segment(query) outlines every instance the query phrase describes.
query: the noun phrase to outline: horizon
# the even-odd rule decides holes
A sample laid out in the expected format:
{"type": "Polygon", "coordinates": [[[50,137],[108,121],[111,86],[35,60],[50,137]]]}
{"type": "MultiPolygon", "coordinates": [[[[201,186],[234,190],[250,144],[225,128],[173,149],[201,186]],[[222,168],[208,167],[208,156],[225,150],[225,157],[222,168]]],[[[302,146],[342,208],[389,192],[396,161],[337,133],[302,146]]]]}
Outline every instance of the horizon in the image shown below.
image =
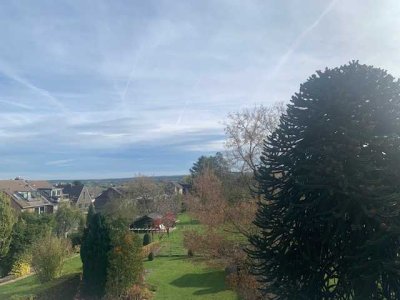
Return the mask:
{"type": "Polygon", "coordinates": [[[396,1],[352,3],[343,0],[302,2],[293,0],[285,2],[243,1],[173,1],[147,1],[115,2],[97,1],[95,5],[82,2],[1,2],[0,7],[2,42],[0,49],[0,101],[2,122],[0,126],[0,178],[37,178],[56,179],[130,178],[138,174],[158,176],[190,173],[189,169],[200,155],[211,155],[223,150],[224,136],[223,123],[228,113],[257,105],[271,105],[279,100],[287,103],[303,82],[316,71],[339,66],[354,60],[385,69],[397,79],[400,75],[400,45],[396,30],[399,26],[400,6],[396,1]]]}

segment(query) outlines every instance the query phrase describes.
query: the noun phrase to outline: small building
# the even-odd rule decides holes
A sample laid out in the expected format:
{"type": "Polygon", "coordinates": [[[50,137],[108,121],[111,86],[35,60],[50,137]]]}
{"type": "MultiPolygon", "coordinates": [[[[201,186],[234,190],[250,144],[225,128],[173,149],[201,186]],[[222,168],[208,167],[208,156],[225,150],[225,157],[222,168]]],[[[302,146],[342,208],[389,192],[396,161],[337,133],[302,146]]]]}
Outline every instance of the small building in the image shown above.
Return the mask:
{"type": "Polygon", "coordinates": [[[163,216],[161,214],[155,213],[151,213],[146,215],[145,215],[138,218],[131,224],[131,228],[153,229],[159,229],[161,224],[162,224],[162,220],[163,216]]]}
{"type": "Polygon", "coordinates": [[[174,194],[177,195],[183,195],[184,191],[183,187],[180,183],[174,182],[172,182],[174,190],[174,194]]]}
{"type": "Polygon", "coordinates": [[[169,233],[169,229],[176,227],[176,216],[172,213],[168,213],[164,215],[164,216],[158,213],[151,213],[140,217],[135,220],[130,226],[131,230],[140,232],[141,231],[159,231],[163,232],[165,231],[169,233]]]}
{"type": "Polygon", "coordinates": [[[180,182],[172,181],[168,181],[166,182],[165,183],[166,189],[166,193],[170,195],[186,195],[189,191],[191,186],[188,184],[180,182]]]}

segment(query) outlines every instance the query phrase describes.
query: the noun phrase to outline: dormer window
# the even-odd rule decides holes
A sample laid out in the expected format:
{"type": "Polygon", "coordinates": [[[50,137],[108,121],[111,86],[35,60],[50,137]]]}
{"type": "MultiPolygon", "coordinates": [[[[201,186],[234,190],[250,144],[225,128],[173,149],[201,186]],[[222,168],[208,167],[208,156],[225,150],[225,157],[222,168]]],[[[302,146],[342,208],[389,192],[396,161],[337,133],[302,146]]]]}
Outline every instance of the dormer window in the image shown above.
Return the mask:
{"type": "Polygon", "coordinates": [[[51,192],[51,196],[54,197],[60,197],[61,195],[61,189],[53,189],[51,192]]]}

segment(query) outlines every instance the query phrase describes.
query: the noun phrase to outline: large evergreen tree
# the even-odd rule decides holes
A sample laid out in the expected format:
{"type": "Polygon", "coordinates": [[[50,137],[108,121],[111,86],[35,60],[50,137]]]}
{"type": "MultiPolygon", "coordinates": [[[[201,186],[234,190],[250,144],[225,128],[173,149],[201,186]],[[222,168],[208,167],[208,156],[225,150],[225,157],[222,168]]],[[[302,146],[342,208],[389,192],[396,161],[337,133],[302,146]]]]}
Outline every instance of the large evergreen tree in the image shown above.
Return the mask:
{"type": "Polygon", "coordinates": [[[250,238],[252,248],[248,252],[254,263],[254,271],[262,282],[266,293],[280,299],[400,299],[400,293],[400,118],[400,83],[383,70],[353,62],[342,67],[318,72],[300,86],[300,91],[293,96],[286,114],[282,116],[279,127],[266,142],[257,178],[262,196],[255,222],[261,233],[250,238]]]}
{"type": "Polygon", "coordinates": [[[108,253],[111,248],[111,244],[108,226],[105,217],[98,213],[94,214],[91,208],[91,212],[88,216],[88,221],[87,228],[85,228],[80,253],[83,265],[83,273],[82,277],[83,283],[83,293],[86,295],[101,297],[105,294],[105,286],[107,278],[108,258],[108,253]]]}

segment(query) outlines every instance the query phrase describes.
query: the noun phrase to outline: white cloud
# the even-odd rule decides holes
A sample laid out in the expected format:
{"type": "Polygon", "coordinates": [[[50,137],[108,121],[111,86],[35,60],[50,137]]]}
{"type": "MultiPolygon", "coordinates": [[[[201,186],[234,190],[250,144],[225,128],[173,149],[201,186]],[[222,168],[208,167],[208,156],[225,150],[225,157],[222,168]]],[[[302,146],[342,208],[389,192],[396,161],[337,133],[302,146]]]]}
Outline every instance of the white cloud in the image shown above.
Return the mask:
{"type": "MultiPolygon", "coordinates": [[[[173,145],[180,151],[194,152],[222,150],[223,127],[220,123],[228,113],[255,104],[271,104],[276,101],[287,101],[303,81],[316,70],[339,65],[352,59],[386,68],[396,76],[400,76],[400,40],[398,34],[400,6],[394,1],[377,2],[368,0],[361,6],[350,1],[336,0],[328,2],[314,1],[305,3],[300,1],[260,2],[222,1],[146,2],[112,3],[101,1],[90,4],[83,2],[64,2],[59,5],[0,2],[0,33],[2,40],[0,47],[0,133],[3,143],[0,147],[0,154],[7,159],[23,143],[25,152],[54,151],[64,152],[48,159],[48,163],[69,160],[68,152],[103,151],[112,153],[115,149],[157,145],[157,149],[173,145]]],[[[26,162],[32,162],[32,157],[26,154],[26,162]]]]}
{"type": "Polygon", "coordinates": [[[51,166],[59,167],[63,167],[70,166],[74,159],[63,159],[61,160],[55,160],[46,162],[46,165],[51,166]]]}
{"type": "Polygon", "coordinates": [[[203,153],[212,152],[216,152],[223,151],[224,149],[224,140],[214,140],[216,141],[212,141],[203,143],[197,143],[199,144],[193,143],[182,146],[181,149],[187,151],[191,151],[203,153]]]}

